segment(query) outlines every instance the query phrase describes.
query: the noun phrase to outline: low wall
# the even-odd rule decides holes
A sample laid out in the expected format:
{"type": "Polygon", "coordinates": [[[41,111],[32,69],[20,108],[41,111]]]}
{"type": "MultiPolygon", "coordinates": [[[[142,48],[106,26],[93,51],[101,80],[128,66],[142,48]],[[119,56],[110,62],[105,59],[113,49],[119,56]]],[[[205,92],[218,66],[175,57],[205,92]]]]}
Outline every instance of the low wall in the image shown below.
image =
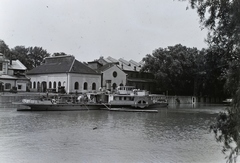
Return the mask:
{"type": "Polygon", "coordinates": [[[223,99],[219,98],[207,97],[203,97],[187,96],[168,96],[168,102],[171,104],[179,103],[176,101],[178,101],[182,104],[188,104],[203,103],[210,103],[214,104],[215,103],[220,103],[218,104],[222,103],[223,99]]]}
{"type": "Polygon", "coordinates": [[[196,97],[192,96],[168,96],[168,103],[170,104],[174,104],[179,102],[181,104],[192,104],[196,103],[196,97]]]}
{"type": "Polygon", "coordinates": [[[18,102],[23,101],[21,100],[25,98],[30,99],[36,99],[40,97],[40,94],[35,94],[21,93],[23,94],[19,93],[0,93],[0,104],[11,104],[13,102],[18,102]]]}

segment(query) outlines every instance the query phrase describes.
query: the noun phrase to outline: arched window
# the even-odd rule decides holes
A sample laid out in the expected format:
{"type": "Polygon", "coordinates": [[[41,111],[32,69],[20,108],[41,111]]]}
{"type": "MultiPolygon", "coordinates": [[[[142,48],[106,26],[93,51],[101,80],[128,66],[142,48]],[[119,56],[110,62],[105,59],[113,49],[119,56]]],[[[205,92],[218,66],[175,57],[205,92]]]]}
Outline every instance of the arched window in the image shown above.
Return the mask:
{"type": "Polygon", "coordinates": [[[84,90],[87,90],[88,89],[88,85],[86,81],[84,84],[84,90]]]}
{"type": "Polygon", "coordinates": [[[77,82],[75,82],[74,87],[75,90],[78,90],[79,88],[79,83],[77,82]]]}
{"type": "Polygon", "coordinates": [[[11,89],[11,84],[9,83],[5,83],[5,89],[11,89]]]}
{"type": "Polygon", "coordinates": [[[59,80],[58,85],[58,87],[61,86],[61,82],[59,80]]]}
{"type": "Polygon", "coordinates": [[[40,92],[40,88],[41,88],[40,82],[37,82],[37,91],[40,92]]]}
{"type": "Polygon", "coordinates": [[[56,82],[54,80],[53,87],[54,88],[56,88],[56,82]]]}
{"type": "Polygon", "coordinates": [[[112,87],[114,88],[112,89],[116,89],[117,85],[116,83],[113,83],[112,87]]]}
{"type": "Polygon", "coordinates": [[[35,90],[36,86],[36,82],[33,82],[33,87],[35,90]]]}
{"type": "Polygon", "coordinates": [[[52,84],[50,80],[49,85],[50,90],[52,88],[52,84]]]}
{"type": "Polygon", "coordinates": [[[96,90],[96,83],[92,83],[92,90],[96,90]]]}

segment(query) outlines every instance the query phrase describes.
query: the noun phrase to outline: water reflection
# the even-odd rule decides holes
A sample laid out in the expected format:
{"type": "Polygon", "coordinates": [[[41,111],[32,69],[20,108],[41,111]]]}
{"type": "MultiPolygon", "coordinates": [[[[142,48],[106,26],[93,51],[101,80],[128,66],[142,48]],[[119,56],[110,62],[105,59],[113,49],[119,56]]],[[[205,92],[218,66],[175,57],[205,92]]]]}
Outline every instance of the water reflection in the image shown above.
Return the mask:
{"type": "Polygon", "coordinates": [[[0,154],[1,152],[0,162],[34,162],[40,163],[51,162],[161,162],[166,163],[185,162],[225,162],[224,157],[221,153],[221,145],[215,142],[213,134],[209,133],[209,127],[219,111],[224,109],[224,106],[185,106],[181,104],[179,107],[173,106],[166,108],[159,108],[159,113],[139,113],[98,111],[60,112],[18,112],[13,108],[0,108],[0,154]]]}

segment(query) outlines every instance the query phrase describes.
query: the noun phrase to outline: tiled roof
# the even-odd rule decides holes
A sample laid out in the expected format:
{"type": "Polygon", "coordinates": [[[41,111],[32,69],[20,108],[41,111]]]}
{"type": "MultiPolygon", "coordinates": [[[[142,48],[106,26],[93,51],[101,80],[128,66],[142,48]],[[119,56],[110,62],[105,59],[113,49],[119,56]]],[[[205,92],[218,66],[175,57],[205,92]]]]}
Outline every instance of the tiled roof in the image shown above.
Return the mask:
{"type": "Polygon", "coordinates": [[[115,63],[119,62],[119,61],[109,56],[109,57],[106,58],[106,61],[109,61],[115,63]]]}
{"type": "Polygon", "coordinates": [[[5,79],[14,80],[18,79],[19,80],[30,80],[25,76],[21,76],[7,75],[0,75],[0,79],[5,79]]]}
{"type": "Polygon", "coordinates": [[[120,57],[119,62],[120,62],[119,67],[123,70],[133,71],[134,70],[131,66],[131,64],[127,61],[121,58],[120,57]]]}
{"type": "Polygon", "coordinates": [[[106,70],[114,66],[115,65],[117,64],[111,63],[107,63],[106,65],[102,66],[99,70],[100,72],[101,70],[101,72],[106,70]]]}
{"type": "Polygon", "coordinates": [[[9,65],[9,69],[20,70],[26,70],[26,67],[18,60],[13,60],[11,65],[9,65]]]}
{"type": "Polygon", "coordinates": [[[107,62],[110,63],[120,63],[117,65],[120,69],[128,71],[140,71],[141,67],[143,66],[143,62],[139,62],[139,63],[135,61],[132,60],[128,61],[127,61],[122,58],[121,58],[118,60],[115,59],[109,56],[109,57],[103,59],[107,62]]]}
{"type": "Polygon", "coordinates": [[[86,65],[82,63],[77,60],[75,60],[73,65],[70,71],[68,71],[73,73],[88,74],[98,74],[97,72],[90,68],[86,65]]]}
{"type": "Polygon", "coordinates": [[[29,75],[32,74],[45,74],[62,73],[71,72],[71,73],[90,74],[99,74],[84,64],[76,60],[75,59],[73,56],[60,56],[56,57],[49,57],[45,59],[45,63],[33,69],[26,73],[29,75]]]}

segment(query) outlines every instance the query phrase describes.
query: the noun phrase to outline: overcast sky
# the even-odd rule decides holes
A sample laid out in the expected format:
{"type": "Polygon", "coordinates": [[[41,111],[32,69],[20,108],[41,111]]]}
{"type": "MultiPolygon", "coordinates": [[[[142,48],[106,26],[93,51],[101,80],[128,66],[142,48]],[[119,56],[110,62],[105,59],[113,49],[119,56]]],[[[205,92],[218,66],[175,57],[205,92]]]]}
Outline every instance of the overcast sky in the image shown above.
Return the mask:
{"type": "Polygon", "coordinates": [[[117,59],[122,58],[128,60],[132,59],[138,62],[148,54],[152,54],[152,51],[160,47],[164,48],[168,46],[173,46],[179,43],[188,47],[196,47],[200,49],[207,46],[203,39],[206,38],[206,30],[201,30],[198,17],[196,11],[191,9],[187,10],[188,2],[180,2],[177,0],[0,0],[0,38],[11,48],[20,45],[27,47],[32,46],[37,46],[47,50],[51,54],[55,52],[63,52],[73,55],[80,61],[90,61],[97,59],[101,56],[106,57],[110,56],[117,59]]]}

